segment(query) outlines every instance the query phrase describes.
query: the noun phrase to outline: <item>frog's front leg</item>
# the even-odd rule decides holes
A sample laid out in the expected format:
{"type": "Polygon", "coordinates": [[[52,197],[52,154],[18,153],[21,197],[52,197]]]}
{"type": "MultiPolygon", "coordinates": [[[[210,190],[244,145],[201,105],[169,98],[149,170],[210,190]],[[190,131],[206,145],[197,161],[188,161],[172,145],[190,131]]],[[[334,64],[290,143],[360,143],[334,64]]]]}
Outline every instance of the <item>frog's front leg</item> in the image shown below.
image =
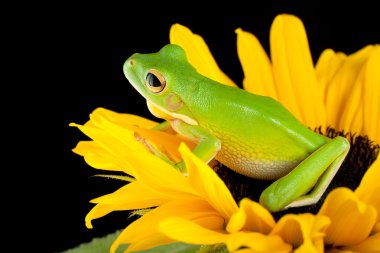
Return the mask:
{"type": "Polygon", "coordinates": [[[285,176],[275,181],[267,188],[263,191],[260,197],[260,203],[271,211],[278,211],[289,208],[314,204],[320,199],[341,165],[349,150],[350,145],[346,138],[338,136],[322,146],[303,161],[295,168],[285,176]]]}
{"type": "Polygon", "coordinates": [[[165,121],[162,122],[158,124],[154,127],[151,129],[153,130],[165,132],[168,132],[172,130],[170,122],[165,120],[165,121]]]}
{"type": "MultiPolygon", "coordinates": [[[[193,155],[194,154],[204,162],[209,163],[215,156],[221,148],[221,141],[217,137],[213,135],[205,129],[197,125],[191,125],[184,122],[178,119],[173,119],[175,120],[170,121],[171,127],[179,134],[197,143],[196,147],[192,151],[193,155]]],[[[184,162],[182,161],[178,163],[175,165],[182,171],[184,171],[184,162]]]]}

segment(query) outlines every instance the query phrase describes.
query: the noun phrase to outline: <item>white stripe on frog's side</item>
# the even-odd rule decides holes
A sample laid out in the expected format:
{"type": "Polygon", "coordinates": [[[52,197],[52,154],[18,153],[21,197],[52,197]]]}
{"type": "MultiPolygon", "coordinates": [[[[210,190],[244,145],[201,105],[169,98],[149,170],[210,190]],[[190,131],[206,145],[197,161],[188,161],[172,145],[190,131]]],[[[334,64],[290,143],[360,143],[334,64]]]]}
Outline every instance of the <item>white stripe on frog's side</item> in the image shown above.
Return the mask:
{"type": "Polygon", "coordinates": [[[148,100],[147,101],[147,105],[149,110],[154,116],[168,120],[173,119],[177,119],[181,120],[186,123],[192,125],[198,125],[198,122],[195,120],[185,115],[180,114],[173,112],[171,112],[164,108],[155,104],[148,100]]]}

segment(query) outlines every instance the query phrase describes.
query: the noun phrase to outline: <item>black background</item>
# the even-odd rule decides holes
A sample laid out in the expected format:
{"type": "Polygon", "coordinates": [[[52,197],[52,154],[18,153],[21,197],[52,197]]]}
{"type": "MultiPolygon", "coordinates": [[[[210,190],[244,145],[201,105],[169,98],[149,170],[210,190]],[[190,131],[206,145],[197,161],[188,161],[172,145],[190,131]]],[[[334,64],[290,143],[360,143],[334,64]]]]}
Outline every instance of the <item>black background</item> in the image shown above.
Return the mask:
{"type": "Polygon", "coordinates": [[[148,111],[144,100],[131,86],[123,75],[122,68],[124,61],[135,52],[145,53],[158,51],[161,47],[169,42],[169,29],[172,24],[179,23],[186,26],[204,38],[221,69],[238,84],[242,82],[243,75],[236,51],[236,35],[234,30],[239,27],[256,35],[269,54],[269,32],[272,21],[277,14],[286,13],[296,14],[302,20],[306,28],[313,59],[315,62],[323,49],[330,48],[350,54],[369,44],[380,44],[379,20],[375,5],[370,1],[356,1],[352,5],[343,1],[333,6],[330,2],[307,1],[303,3],[294,1],[270,1],[254,2],[244,5],[235,1],[225,6],[211,4],[206,10],[204,4],[179,2],[172,4],[161,2],[154,5],[148,2],[140,3],[132,2],[128,5],[107,6],[92,3],[85,6],[74,6],[66,12],[62,21],[65,37],[64,48],[68,51],[63,60],[65,67],[62,75],[66,78],[62,93],[63,101],[63,165],[52,190],[55,195],[52,212],[55,217],[49,228],[51,236],[48,252],[59,252],[74,247],[81,243],[125,227],[131,220],[127,220],[128,213],[115,212],[93,222],[95,228],[90,230],[85,227],[84,218],[93,205],[89,203],[90,199],[113,191],[122,186],[120,182],[89,177],[99,172],[87,165],[82,158],[71,151],[78,141],[87,139],[79,130],[68,126],[70,122],[82,124],[86,122],[90,113],[97,107],[104,107],[115,111],[135,114],[155,120],[148,111]]]}

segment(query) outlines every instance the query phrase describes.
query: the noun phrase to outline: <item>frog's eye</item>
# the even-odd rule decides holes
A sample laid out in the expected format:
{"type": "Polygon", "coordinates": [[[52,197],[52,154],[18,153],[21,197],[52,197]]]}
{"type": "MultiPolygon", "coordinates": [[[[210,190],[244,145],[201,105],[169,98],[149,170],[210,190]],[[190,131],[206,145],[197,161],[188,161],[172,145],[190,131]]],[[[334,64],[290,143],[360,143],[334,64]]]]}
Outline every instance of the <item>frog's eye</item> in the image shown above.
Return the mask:
{"type": "Polygon", "coordinates": [[[164,90],[166,83],[165,79],[162,74],[158,71],[154,69],[152,69],[147,73],[146,78],[146,84],[149,90],[153,92],[154,93],[158,93],[164,90]]]}

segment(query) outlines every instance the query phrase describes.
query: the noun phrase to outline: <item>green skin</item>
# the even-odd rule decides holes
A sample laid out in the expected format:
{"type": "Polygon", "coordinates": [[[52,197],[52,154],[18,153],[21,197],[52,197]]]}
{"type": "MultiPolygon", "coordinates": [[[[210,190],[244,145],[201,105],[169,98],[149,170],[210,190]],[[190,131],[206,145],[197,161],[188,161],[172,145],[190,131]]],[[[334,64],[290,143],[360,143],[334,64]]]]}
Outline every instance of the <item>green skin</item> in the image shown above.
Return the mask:
{"type": "MultiPolygon", "coordinates": [[[[188,62],[184,50],[178,45],[170,44],[163,47],[159,52],[150,54],[134,54],[124,63],[123,70],[128,80],[141,95],[146,98],[149,108],[153,115],[166,120],[155,129],[165,131],[169,128],[198,143],[192,152],[205,162],[209,162],[214,158],[238,173],[254,178],[275,181],[263,191],[260,197],[260,203],[268,209],[273,212],[293,207],[315,204],[320,198],[336,173],[348,152],[350,146],[347,140],[342,137],[330,139],[314,132],[302,124],[278,102],[272,98],[253,94],[239,88],[224,85],[199,74],[188,62]]],[[[181,162],[175,165],[185,173],[184,163],[181,162]]]]}

